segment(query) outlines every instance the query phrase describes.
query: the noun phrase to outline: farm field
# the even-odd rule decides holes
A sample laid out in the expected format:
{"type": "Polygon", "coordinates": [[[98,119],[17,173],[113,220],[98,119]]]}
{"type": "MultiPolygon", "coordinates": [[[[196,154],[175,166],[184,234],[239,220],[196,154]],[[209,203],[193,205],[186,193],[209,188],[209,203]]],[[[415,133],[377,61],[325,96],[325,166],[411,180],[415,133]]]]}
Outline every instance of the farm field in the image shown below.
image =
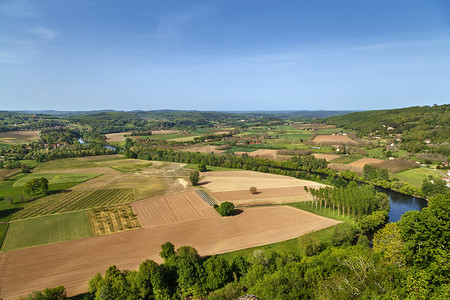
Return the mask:
{"type": "Polygon", "coordinates": [[[73,187],[72,190],[77,191],[86,191],[100,189],[106,190],[107,189],[133,189],[135,193],[135,199],[138,200],[144,199],[162,194],[167,190],[167,183],[165,179],[155,174],[133,173],[124,173],[110,169],[112,172],[103,174],[103,175],[73,187]]]}
{"type": "Polygon", "coordinates": [[[126,137],[126,136],[131,134],[131,132],[123,132],[119,133],[115,133],[105,134],[107,142],[120,142],[125,141],[126,137]]]}
{"type": "Polygon", "coordinates": [[[8,178],[18,173],[20,173],[20,169],[0,169],[0,180],[3,180],[8,178]]]}
{"type": "Polygon", "coordinates": [[[407,183],[413,186],[420,187],[422,186],[423,180],[428,178],[429,174],[430,175],[434,177],[443,177],[440,174],[432,170],[426,168],[420,167],[421,168],[416,168],[396,173],[395,173],[391,176],[397,178],[402,181],[407,183]]]}
{"type": "Polygon", "coordinates": [[[364,165],[368,164],[373,165],[378,164],[384,162],[384,160],[377,159],[371,158],[364,158],[357,160],[353,162],[349,163],[350,166],[363,169],[364,165]]]}
{"type": "Polygon", "coordinates": [[[147,161],[143,160],[129,159],[123,159],[119,160],[113,160],[109,161],[109,160],[104,161],[96,162],[96,164],[107,167],[109,167],[116,170],[124,172],[129,172],[138,171],[152,166],[152,162],[147,161]]]}
{"type": "Polygon", "coordinates": [[[15,220],[24,219],[39,216],[71,211],[81,210],[89,208],[109,206],[122,203],[128,203],[134,201],[134,191],[131,189],[108,189],[106,190],[80,191],[69,191],[52,195],[39,199],[13,215],[11,219],[15,220]]]}
{"type": "Polygon", "coordinates": [[[200,255],[210,255],[222,253],[288,240],[310,232],[335,225],[339,222],[286,206],[245,208],[237,216],[201,219],[155,226],[87,239],[78,240],[15,251],[1,254],[2,273],[0,277],[2,288],[0,292],[0,297],[7,299],[13,299],[25,295],[34,290],[41,290],[46,287],[51,286],[64,285],[67,289],[69,296],[86,291],[88,280],[98,272],[103,272],[109,266],[114,264],[121,269],[137,269],[143,260],[152,259],[158,262],[162,261],[159,255],[161,245],[169,240],[177,248],[183,245],[189,245],[196,248],[200,255]],[[35,257],[41,258],[36,261],[35,257]]]}
{"type": "Polygon", "coordinates": [[[332,163],[349,164],[350,164],[359,160],[363,158],[364,157],[353,155],[343,155],[331,161],[332,163]]]}
{"type": "Polygon", "coordinates": [[[39,140],[39,131],[6,131],[8,132],[0,133],[0,143],[5,144],[13,145],[14,144],[21,144],[28,143],[39,140]]]}
{"type": "Polygon", "coordinates": [[[22,177],[13,184],[13,188],[22,187],[30,180],[41,177],[45,177],[49,181],[49,185],[65,183],[74,183],[83,182],[92,179],[102,174],[95,173],[40,173],[32,173],[22,177]]]}
{"type": "Polygon", "coordinates": [[[323,154],[315,153],[313,154],[312,154],[315,158],[320,159],[324,159],[329,162],[330,161],[331,161],[340,157],[342,156],[338,155],[328,154],[323,154]]]}
{"type": "Polygon", "coordinates": [[[87,169],[96,167],[100,166],[95,163],[99,162],[124,159],[124,156],[116,154],[117,155],[108,155],[88,157],[78,158],[72,158],[60,159],[47,162],[39,164],[33,171],[36,172],[45,172],[58,170],[65,170],[82,169],[86,168],[87,169]]]}
{"type": "Polygon", "coordinates": [[[273,160],[289,160],[291,156],[287,155],[281,155],[277,154],[278,150],[272,149],[260,149],[250,152],[233,152],[237,155],[243,155],[241,154],[246,153],[250,156],[254,157],[258,156],[261,158],[265,158],[273,160]]]}
{"type": "Polygon", "coordinates": [[[197,135],[194,135],[190,136],[180,137],[167,139],[167,141],[184,142],[188,141],[192,141],[196,138],[202,136],[197,135]]]}
{"type": "Polygon", "coordinates": [[[317,135],[313,140],[313,142],[318,144],[323,143],[337,143],[352,144],[356,144],[358,143],[347,136],[339,135],[317,135]]]}
{"type": "Polygon", "coordinates": [[[323,187],[326,185],[310,181],[297,179],[292,177],[270,174],[248,171],[236,171],[222,172],[206,172],[201,175],[205,176],[201,182],[202,186],[208,190],[210,194],[221,202],[227,201],[231,201],[237,206],[242,206],[268,204],[276,204],[300,201],[303,201],[308,199],[304,189],[305,185],[309,188],[318,188],[323,187]],[[256,187],[259,193],[255,195],[250,195],[249,188],[253,186],[256,187]]]}
{"type": "Polygon", "coordinates": [[[210,153],[212,152],[216,154],[222,153],[225,151],[218,148],[221,146],[202,145],[197,145],[199,146],[194,146],[184,149],[184,151],[195,152],[206,153],[210,153]]]}
{"type": "Polygon", "coordinates": [[[151,227],[166,224],[170,224],[188,221],[215,218],[221,218],[214,208],[209,205],[203,200],[193,191],[179,194],[170,195],[133,202],[132,206],[143,227],[151,227]]]}
{"type": "Polygon", "coordinates": [[[40,245],[90,237],[91,233],[89,225],[88,211],[82,211],[80,212],[75,212],[29,219],[10,223],[8,231],[1,249],[3,251],[8,251],[40,245]]]}
{"type": "Polygon", "coordinates": [[[94,235],[101,235],[141,228],[139,221],[136,216],[132,208],[129,204],[115,206],[99,208],[94,208],[89,211],[90,221],[91,225],[91,229],[94,235]]]}

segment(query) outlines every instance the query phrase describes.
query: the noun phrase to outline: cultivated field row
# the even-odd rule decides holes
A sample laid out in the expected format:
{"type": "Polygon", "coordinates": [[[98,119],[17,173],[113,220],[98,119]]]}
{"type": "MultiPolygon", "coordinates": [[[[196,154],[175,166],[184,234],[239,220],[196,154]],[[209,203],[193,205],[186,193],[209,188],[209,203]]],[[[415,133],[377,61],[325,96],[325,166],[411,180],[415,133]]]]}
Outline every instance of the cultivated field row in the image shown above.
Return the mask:
{"type": "Polygon", "coordinates": [[[112,207],[98,208],[93,208],[90,212],[90,219],[92,231],[94,235],[101,235],[128,230],[139,228],[141,227],[138,219],[132,208],[129,204],[124,204],[126,205],[121,205],[112,207]]]}
{"type": "Polygon", "coordinates": [[[170,195],[134,202],[131,204],[143,227],[149,227],[168,224],[178,223],[193,220],[197,220],[213,218],[220,218],[220,217],[213,207],[206,203],[198,194],[193,191],[179,194],[170,195]]]}
{"type": "Polygon", "coordinates": [[[105,190],[83,191],[73,191],[52,195],[38,200],[34,203],[18,212],[13,215],[12,220],[18,220],[33,217],[47,215],[64,212],[81,210],[96,207],[101,207],[132,202],[135,198],[133,189],[107,189],[105,190]]]}

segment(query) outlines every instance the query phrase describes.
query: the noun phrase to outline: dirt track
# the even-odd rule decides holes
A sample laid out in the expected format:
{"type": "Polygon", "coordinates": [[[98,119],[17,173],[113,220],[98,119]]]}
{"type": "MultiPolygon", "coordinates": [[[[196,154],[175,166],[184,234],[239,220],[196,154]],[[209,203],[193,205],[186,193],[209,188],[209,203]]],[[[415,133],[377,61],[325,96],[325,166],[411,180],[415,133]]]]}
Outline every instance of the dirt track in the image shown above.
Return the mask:
{"type": "Polygon", "coordinates": [[[185,245],[189,245],[195,247],[201,255],[210,255],[278,242],[296,237],[317,230],[337,224],[338,222],[290,207],[285,206],[252,208],[243,209],[239,215],[222,218],[206,218],[156,226],[108,235],[20,250],[0,255],[0,297],[7,299],[16,299],[33,291],[64,284],[70,296],[86,291],[89,279],[99,272],[103,273],[109,266],[114,264],[122,269],[137,269],[140,263],[147,259],[152,259],[161,262],[158,254],[163,243],[169,241],[175,244],[176,248],[185,245]]]}

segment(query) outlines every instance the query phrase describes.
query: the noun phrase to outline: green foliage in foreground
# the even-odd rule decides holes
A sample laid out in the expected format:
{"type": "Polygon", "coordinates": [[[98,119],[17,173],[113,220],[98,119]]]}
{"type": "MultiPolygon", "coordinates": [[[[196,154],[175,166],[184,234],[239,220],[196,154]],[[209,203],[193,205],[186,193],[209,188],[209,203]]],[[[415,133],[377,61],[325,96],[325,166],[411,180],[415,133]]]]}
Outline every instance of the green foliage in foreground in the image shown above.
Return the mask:
{"type": "Polygon", "coordinates": [[[11,222],[1,249],[3,251],[8,251],[40,245],[83,238],[91,236],[88,214],[87,210],[86,211],[76,212],[30,219],[16,222],[11,222]]]}

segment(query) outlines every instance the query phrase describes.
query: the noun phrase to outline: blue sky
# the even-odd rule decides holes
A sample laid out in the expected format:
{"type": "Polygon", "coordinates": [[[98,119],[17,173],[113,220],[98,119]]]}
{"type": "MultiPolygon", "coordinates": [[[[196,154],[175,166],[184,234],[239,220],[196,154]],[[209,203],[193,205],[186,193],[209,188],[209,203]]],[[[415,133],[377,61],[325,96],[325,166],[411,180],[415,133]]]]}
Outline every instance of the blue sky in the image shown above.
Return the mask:
{"type": "Polygon", "coordinates": [[[0,0],[0,110],[37,109],[76,110],[113,109],[124,110],[182,109],[201,110],[366,110],[450,103],[450,2],[429,0],[325,1],[305,1],[223,0],[219,1],[173,0],[158,1],[154,0],[0,0]]]}

